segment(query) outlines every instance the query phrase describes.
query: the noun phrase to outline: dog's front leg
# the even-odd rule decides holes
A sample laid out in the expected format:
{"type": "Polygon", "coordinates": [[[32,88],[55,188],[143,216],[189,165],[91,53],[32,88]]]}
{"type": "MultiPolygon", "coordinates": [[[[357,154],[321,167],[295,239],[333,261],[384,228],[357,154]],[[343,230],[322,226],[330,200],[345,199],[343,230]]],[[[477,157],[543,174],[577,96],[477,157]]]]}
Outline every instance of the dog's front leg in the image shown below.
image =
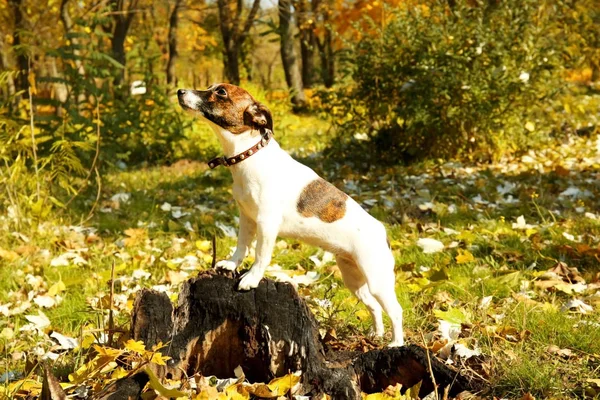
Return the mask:
{"type": "Polygon", "coordinates": [[[260,281],[263,277],[266,269],[270,263],[280,224],[280,218],[274,218],[272,214],[267,218],[262,218],[257,218],[257,235],[256,258],[254,263],[251,269],[243,275],[238,287],[241,290],[249,290],[257,287],[260,281]]]}
{"type": "Polygon", "coordinates": [[[232,256],[227,260],[222,260],[216,263],[215,267],[218,269],[223,269],[233,271],[239,267],[245,258],[256,233],[256,223],[250,218],[245,215],[241,208],[240,209],[239,231],[238,234],[237,246],[232,256]]]}

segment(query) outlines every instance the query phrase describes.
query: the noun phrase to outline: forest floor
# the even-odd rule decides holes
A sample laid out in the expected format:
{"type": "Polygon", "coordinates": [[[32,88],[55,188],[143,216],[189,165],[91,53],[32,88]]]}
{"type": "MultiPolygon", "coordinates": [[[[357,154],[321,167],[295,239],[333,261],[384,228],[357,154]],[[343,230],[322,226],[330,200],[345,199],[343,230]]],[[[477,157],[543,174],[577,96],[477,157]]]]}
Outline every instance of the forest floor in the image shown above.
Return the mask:
{"type": "MultiPolygon", "coordinates": [[[[560,146],[491,164],[422,164],[409,167],[371,167],[367,172],[355,173],[349,160],[325,160],[320,152],[330,139],[327,135],[297,137],[285,132],[275,136],[292,152],[305,145],[297,154],[316,171],[357,200],[368,211],[386,224],[396,260],[396,290],[404,311],[407,342],[426,345],[456,367],[489,383],[490,391],[485,395],[507,398],[600,397],[600,139],[576,136],[560,146]]],[[[12,215],[0,216],[0,221],[0,310],[0,397],[41,390],[41,381],[35,369],[25,367],[36,355],[48,359],[59,381],[101,386],[125,373],[116,362],[90,367],[88,354],[106,347],[111,269],[115,276],[113,306],[116,326],[127,329],[135,293],[142,287],[153,287],[176,298],[180,282],[211,266],[211,238],[217,234],[217,259],[226,258],[235,245],[237,214],[231,195],[231,177],[225,168],[210,171],[202,161],[181,161],[169,166],[114,170],[103,177],[102,197],[93,219],[80,226],[76,215],[39,222],[14,221],[12,215]]],[[[367,311],[344,286],[332,255],[298,242],[278,240],[268,277],[295,282],[316,316],[328,347],[361,350],[385,345],[390,336],[379,342],[368,338],[370,319],[367,311]]],[[[121,352],[145,354],[132,343],[118,343],[121,352]]],[[[83,205],[89,208],[96,194],[90,194],[83,205]]],[[[82,390],[71,384],[70,391],[82,390]]],[[[251,254],[244,267],[254,260],[251,254]]]]}

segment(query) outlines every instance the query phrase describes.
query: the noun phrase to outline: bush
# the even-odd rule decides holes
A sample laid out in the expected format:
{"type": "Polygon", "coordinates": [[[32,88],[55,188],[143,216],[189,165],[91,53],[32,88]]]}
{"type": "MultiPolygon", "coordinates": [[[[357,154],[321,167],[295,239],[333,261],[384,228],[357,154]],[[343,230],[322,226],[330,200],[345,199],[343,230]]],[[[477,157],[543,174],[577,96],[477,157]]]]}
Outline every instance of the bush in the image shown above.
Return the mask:
{"type": "Polygon", "coordinates": [[[416,6],[405,6],[391,12],[390,21],[378,35],[365,36],[348,54],[352,83],[324,96],[323,102],[334,119],[346,131],[371,134],[376,133],[374,141],[380,155],[395,161],[424,157],[466,157],[487,158],[527,147],[546,138],[555,127],[546,122],[544,115],[550,101],[563,89],[560,73],[565,61],[560,16],[564,6],[561,2],[530,0],[506,0],[467,5],[457,4],[451,8],[446,1],[432,1],[416,6]]]}

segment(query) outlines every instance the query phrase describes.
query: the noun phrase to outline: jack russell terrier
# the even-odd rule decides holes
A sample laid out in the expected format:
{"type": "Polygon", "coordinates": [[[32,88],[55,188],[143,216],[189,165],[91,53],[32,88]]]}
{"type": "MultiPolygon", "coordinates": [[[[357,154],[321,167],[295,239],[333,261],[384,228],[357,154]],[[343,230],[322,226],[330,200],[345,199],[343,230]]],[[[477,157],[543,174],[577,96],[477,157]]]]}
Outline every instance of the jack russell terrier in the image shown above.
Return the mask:
{"type": "Polygon", "coordinates": [[[241,277],[239,290],[249,290],[257,287],[271,261],[274,246],[278,236],[302,240],[311,245],[319,246],[334,254],[345,284],[368,308],[373,318],[375,335],[382,336],[384,332],[382,307],[391,319],[393,336],[390,346],[402,346],[404,342],[402,326],[403,312],[395,293],[394,258],[387,242],[386,230],[382,224],[370,215],[353,199],[320,177],[310,168],[298,162],[282,149],[273,138],[273,122],[271,112],[242,88],[229,84],[214,84],[204,91],[179,89],[177,93],[181,107],[206,121],[213,129],[222,145],[225,156],[211,160],[208,165],[212,168],[222,165],[228,166],[233,176],[233,195],[240,212],[237,247],[230,259],[217,262],[217,268],[233,271],[242,263],[255,236],[257,240],[255,261],[251,269],[241,277]]]}

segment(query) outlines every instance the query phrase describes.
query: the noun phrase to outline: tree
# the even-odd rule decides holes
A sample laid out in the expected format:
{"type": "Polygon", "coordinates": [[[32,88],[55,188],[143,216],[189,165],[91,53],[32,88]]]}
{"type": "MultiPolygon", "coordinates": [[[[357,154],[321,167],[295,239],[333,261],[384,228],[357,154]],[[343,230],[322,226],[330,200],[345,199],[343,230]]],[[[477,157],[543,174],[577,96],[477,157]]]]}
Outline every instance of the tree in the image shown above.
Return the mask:
{"type": "Polygon", "coordinates": [[[300,36],[300,51],[302,63],[302,83],[305,88],[310,88],[314,84],[315,76],[315,58],[314,60],[316,45],[314,13],[308,8],[310,2],[307,0],[298,0],[293,4],[296,11],[297,22],[300,36]]]}
{"type": "Polygon", "coordinates": [[[245,20],[242,23],[243,4],[243,0],[217,0],[219,15],[219,25],[223,42],[223,60],[225,76],[228,81],[233,84],[239,85],[240,81],[239,64],[240,51],[249,33],[258,12],[260,4],[260,0],[254,0],[245,20]]]}
{"type": "Polygon", "coordinates": [[[14,20],[14,27],[12,35],[12,47],[16,54],[17,67],[20,72],[17,81],[17,90],[25,90],[29,87],[27,72],[28,74],[29,66],[28,59],[22,47],[23,43],[22,40],[22,35],[25,29],[25,21],[22,8],[22,0],[7,0],[12,11],[14,20]]]}
{"type": "Polygon", "coordinates": [[[291,22],[292,16],[291,8],[292,4],[291,0],[279,0],[279,23],[281,43],[280,49],[286,81],[292,97],[292,104],[296,107],[302,107],[306,101],[303,89],[302,79],[299,67],[294,44],[293,27],[291,22]]]}
{"type": "MultiPolygon", "coordinates": [[[[128,32],[134,17],[139,0],[110,0],[113,18],[111,45],[113,58],[124,67],[126,66],[126,57],[124,45],[128,32]]],[[[115,77],[114,84],[119,85],[123,83],[125,72],[125,68],[121,68],[115,77]]]]}
{"type": "Polygon", "coordinates": [[[333,29],[332,25],[334,22],[332,17],[334,13],[334,5],[332,0],[326,0],[322,2],[319,0],[313,0],[313,9],[321,21],[321,37],[317,36],[316,41],[321,62],[321,73],[323,82],[326,87],[332,87],[335,81],[335,67],[333,35],[333,29]]]}
{"type": "Polygon", "coordinates": [[[183,0],[175,0],[175,4],[169,18],[168,43],[168,58],[166,71],[167,79],[167,84],[173,86],[177,85],[177,80],[175,72],[175,64],[179,54],[177,46],[178,44],[177,32],[179,19],[178,18],[178,14],[182,5],[183,0]]]}
{"type": "MultiPolygon", "coordinates": [[[[66,35],[73,31],[73,21],[70,13],[68,8],[68,4],[69,0],[62,0],[60,7],[60,16],[66,35]]],[[[69,38],[74,46],[73,52],[75,65],[80,76],[85,77],[85,68],[83,64],[83,60],[80,56],[80,52],[78,48],[80,44],[78,39],[75,35],[69,38]]],[[[81,92],[78,96],[77,100],[79,104],[83,103],[85,100],[85,93],[81,92]]]]}

